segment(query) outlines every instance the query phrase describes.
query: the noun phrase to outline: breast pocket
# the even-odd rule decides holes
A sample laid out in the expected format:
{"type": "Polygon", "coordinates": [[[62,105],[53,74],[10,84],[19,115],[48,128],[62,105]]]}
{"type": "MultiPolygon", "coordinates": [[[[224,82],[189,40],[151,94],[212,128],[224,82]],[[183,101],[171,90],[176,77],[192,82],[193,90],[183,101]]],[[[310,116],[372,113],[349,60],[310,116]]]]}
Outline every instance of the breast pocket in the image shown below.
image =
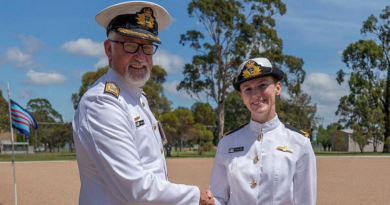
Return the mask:
{"type": "Polygon", "coordinates": [[[135,136],[134,136],[136,144],[136,147],[138,151],[139,156],[143,164],[149,164],[154,161],[158,158],[160,151],[159,146],[157,145],[153,131],[149,124],[144,125],[136,128],[134,132],[135,136]]]}
{"type": "Polygon", "coordinates": [[[275,152],[274,169],[275,176],[274,181],[278,184],[283,184],[292,182],[293,173],[295,172],[295,163],[296,163],[293,159],[293,153],[287,152],[277,151],[275,152]]]}

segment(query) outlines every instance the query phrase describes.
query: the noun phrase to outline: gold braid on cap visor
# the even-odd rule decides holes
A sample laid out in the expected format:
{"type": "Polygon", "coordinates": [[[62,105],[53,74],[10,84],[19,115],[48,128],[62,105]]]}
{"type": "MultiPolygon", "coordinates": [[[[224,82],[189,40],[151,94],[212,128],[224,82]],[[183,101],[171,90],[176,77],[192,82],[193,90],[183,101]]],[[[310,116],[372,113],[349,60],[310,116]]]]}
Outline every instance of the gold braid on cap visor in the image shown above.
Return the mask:
{"type": "Polygon", "coordinates": [[[122,33],[133,35],[139,36],[142,37],[150,38],[157,41],[161,42],[161,41],[158,37],[148,34],[132,31],[128,29],[123,28],[119,28],[116,30],[122,33]]]}

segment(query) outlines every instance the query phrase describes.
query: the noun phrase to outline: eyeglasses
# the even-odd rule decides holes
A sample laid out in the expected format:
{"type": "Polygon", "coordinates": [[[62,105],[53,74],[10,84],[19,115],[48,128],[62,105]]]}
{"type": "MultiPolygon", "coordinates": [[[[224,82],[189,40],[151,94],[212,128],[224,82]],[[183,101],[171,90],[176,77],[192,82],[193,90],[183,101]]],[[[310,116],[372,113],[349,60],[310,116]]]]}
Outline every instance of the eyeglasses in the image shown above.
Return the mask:
{"type": "Polygon", "coordinates": [[[156,51],[158,47],[157,45],[151,44],[141,44],[129,41],[126,42],[114,40],[109,39],[110,42],[121,44],[123,45],[123,50],[128,53],[135,53],[138,51],[139,47],[142,47],[142,50],[145,55],[153,55],[156,51]]]}

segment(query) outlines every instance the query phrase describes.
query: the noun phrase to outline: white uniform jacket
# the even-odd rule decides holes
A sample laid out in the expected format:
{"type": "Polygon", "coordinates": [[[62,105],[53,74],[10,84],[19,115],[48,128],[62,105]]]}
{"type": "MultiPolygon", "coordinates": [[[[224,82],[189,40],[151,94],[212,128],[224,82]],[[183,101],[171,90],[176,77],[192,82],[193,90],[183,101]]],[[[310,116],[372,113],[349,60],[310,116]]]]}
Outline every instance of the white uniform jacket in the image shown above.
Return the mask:
{"type": "Polygon", "coordinates": [[[81,184],[79,203],[81,205],[145,205],[149,204],[168,205],[198,205],[200,194],[198,187],[170,183],[167,178],[167,171],[162,142],[156,120],[150,110],[146,98],[142,94],[142,88],[133,87],[124,81],[122,77],[110,68],[107,73],[103,76],[85,93],[80,102],[73,123],[73,135],[76,148],[81,184]],[[106,91],[106,84],[119,87],[120,91],[118,95],[106,91]]]}
{"type": "Polygon", "coordinates": [[[222,138],[219,143],[214,163],[211,177],[210,188],[214,195],[216,204],[241,205],[312,205],[316,203],[316,159],[309,139],[304,136],[303,134],[286,127],[277,117],[263,124],[252,121],[248,124],[222,138]]]}

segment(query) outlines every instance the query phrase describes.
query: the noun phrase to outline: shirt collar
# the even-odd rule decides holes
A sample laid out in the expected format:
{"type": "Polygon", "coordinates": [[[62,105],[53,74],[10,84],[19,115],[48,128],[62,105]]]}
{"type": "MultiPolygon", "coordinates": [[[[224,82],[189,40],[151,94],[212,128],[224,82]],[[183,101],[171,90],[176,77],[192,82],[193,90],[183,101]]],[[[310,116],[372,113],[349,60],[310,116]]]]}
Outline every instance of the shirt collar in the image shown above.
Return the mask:
{"type": "Polygon", "coordinates": [[[265,133],[273,130],[280,125],[280,121],[277,114],[273,119],[264,123],[262,123],[256,122],[251,119],[250,122],[250,129],[254,131],[255,132],[265,134],[265,133]]]}
{"type": "Polygon", "coordinates": [[[107,72],[107,75],[109,80],[113,80],[116,83],[118,83],[118,86],[133,97],[134,98],[140,98],[143,90],[142,87],[138,87],[126,81],[123,77],[123,76],[116,72],[114,69],[110,68],[109,68],[107,72]]]}

